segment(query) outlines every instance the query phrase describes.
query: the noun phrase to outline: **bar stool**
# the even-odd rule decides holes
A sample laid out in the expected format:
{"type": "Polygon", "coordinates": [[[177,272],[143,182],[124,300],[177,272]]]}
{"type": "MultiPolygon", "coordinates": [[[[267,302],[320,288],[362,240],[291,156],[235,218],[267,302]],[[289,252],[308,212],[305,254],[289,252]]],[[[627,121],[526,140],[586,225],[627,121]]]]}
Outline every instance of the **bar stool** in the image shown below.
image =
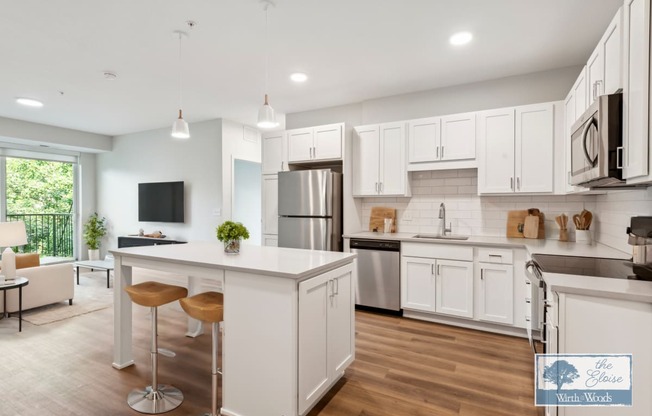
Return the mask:
{"type": "Polygon", "coordinates": [[[178,407],[183,401],[184,397],[180,390],[172,386],[158,384],[158,355],[157,332],[157,307],[169,303],[187,296],[187,289],[182,287],[149,281],[124,288],[134,303],[151,308],[152,322],[151,356],[152,374],[152,384],[144,389],[134,389],[129,393],[127,402],[130,407],[139,412],[149,414],[158,414],[170,411],[178,407]]]}
{"type": "Polygon", "coordinates": [[[223,319],[223,294],[216,292],[207,292],[188,297],[179,300],[182,307],[187,314],[196,319],[212,323],[212,394],[211,413],[204,414],[204,416],[218,416],[217,404],[218,398],[218,375],[220,372],[218,369],[218,344],[219,324],[223,319]]]}

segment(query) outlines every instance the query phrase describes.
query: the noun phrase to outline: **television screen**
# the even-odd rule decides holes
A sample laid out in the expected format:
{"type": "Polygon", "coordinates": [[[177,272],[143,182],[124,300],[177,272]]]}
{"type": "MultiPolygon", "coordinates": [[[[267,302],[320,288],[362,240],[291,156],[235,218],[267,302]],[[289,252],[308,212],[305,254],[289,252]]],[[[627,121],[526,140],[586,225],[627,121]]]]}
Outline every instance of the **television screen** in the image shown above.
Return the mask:
{"type": "Polygon", "coordinates": [[[171,222],[184,223],[184,181],[176,182],[139,183],[138,206],[138,220],[142,222],[171,222]]]}

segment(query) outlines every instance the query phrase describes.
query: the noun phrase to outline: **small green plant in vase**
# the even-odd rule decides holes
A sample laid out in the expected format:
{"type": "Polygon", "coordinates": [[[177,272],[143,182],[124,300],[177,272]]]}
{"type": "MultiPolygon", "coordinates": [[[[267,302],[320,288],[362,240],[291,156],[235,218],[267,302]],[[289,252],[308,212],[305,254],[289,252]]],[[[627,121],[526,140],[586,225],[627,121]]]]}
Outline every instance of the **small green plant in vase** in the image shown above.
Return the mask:
{"type": "Polygon", "coordinates": [[[216,235],[218,240],[224,243],[224,251],[227,253],[239,253],[241,240],[249,238],[249,233],[246,227],[242,223],[230,221],[226,221],[216,228],[216,235]]]}

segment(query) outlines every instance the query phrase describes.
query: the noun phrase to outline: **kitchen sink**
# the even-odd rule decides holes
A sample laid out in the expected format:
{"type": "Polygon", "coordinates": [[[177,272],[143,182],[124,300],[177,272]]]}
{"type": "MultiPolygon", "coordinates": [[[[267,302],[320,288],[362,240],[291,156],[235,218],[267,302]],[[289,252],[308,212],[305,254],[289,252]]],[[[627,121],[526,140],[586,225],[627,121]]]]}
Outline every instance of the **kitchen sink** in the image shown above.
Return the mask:
{"type": "Polygon", "coordinates": [[[468,240],[469,236],[457,235],[445,235],[445,236],[433,234],[418,234],[413,237],[414,238],[430,239],[445,240],[459,240],[461,241],[468,240]]]}

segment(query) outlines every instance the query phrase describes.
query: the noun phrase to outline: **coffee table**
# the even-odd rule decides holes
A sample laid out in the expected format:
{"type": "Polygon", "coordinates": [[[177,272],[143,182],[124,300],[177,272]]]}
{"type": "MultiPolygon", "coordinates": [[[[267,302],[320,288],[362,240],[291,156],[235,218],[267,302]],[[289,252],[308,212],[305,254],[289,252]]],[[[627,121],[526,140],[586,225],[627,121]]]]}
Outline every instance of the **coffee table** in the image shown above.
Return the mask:
{"type": "Polygon", "coordinates": [[[76,271],[77,285],[79,285],[79,268],[81,267],[91,269],[91,271],[98,270],[106,270],[107,276],[107,288],[111,287],[109,281],[110,277],[110,273],[114,268],[114,264],[113,260],[88,260],[84,261],[79,261],[74,263],[74,267],[76,267],[76,271]]]}
{"type": "Polygon", "coordinates": [[[29,281],[26,277],[17,277],[11,280],[4,280],[0,282],[0,288],[3,292],[4,307],[3,308],[3,318],[7,318],[9,315],[7,312],[7,300],[6,291],[12,289],[19,288],[19,332],[22,332],[22,288],[27,285],[28,285],[29,281]]]}

